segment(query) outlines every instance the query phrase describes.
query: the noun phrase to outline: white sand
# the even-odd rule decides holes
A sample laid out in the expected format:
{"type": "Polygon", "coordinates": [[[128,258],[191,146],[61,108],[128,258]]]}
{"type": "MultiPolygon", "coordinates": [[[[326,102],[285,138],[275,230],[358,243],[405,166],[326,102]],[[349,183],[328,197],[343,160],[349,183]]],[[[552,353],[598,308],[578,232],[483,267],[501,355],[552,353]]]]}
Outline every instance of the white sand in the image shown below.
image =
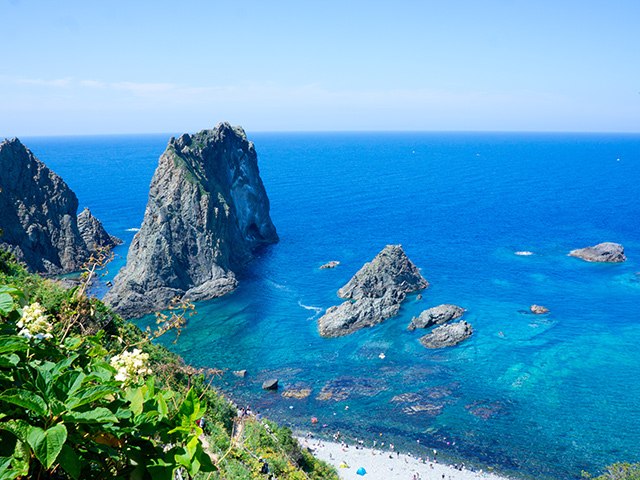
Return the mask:
{"type": "Polygon", "coordinates": [[[349,445],[346,449],[341,444],[313,438],[296,437],[303,448],[309,448],[316,457],[336,467],[341,479],[348,480],[391,480],[395,479],[412,480],[413,475],[419,475],[420,480],[474,480],[478,479],[497,480],[505,480],[509,477],[499,476],[492,473],[480,471],[474,472],[468,469],[458,470],[452,466],[433,462],[433,456],[430,462],[423,463],[415,457],[402,454],[398,455],[389,451],[364,447],[356,449],[354,445],[349,445]],[[366,474],[362,476],[356,473],[361,466],[366,470],[366,474]],[[341,465],[347,464],[349,468],[342,468],[341,465]]]}

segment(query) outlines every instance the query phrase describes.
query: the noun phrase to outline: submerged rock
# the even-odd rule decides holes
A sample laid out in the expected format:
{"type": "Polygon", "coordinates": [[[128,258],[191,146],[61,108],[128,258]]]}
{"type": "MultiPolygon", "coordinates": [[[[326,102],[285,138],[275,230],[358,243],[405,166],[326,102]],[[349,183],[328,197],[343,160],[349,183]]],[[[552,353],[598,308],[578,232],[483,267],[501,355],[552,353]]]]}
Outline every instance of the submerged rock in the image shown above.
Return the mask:
{"type": "Polygon", "coordinates": [[[278,237],[269,215],[269,203],[258,169],[256,152],[253,143],[248,141],[242,128],[220,123],[215,129],[202,131],[192,136],[185,134],[177,139],[171,138],[152,180],[143,224],[133,240],[127,256],[127,264],[114,279],[114,286],[103,299],[118,313],[127,318],[136,317],[167,306],[174,297],[184,297],[192,302],[220,296],[233,290],[237,285],[236,273],[242,265],[253,259],[252,251],[260,245],[278,242],[278,237]]]}
{"type": "Polygon", "coordinates": [[[531,313],[536,314],[545,314],[549,312],[549,311],[546,307],[533,304],[530,308],[531,313]]]}
{"type": "Polygon", "coordinates": [[[270,379],[263,382],[262,388],[265,390],[277,390],[278,388],[278,380],[276,379],[270,379]]]}
{"type": "Polygon", "coordinates": [[[336,337],[349,334],[364,327],[373,326],[398,313],[401,303],[405,298],[407,293],[420,289],[427,288],[429,284],[422,276],[417,268],[407,257],[400,245],[388,245],[370,262],[364,265],[345,286],[338,290],[338,296],[350,300],[339,305],[329,308],[326,312],[318,321],[319,335],[326,337],[336,337]]]}
{"type": "Polygon", "coordinates": [[[0,248],[12,253],[19,262],[24,262],[30,271],[48,275],[53,275],[78,271],[88,259],[95,243],[100,241],[90,234],[83,236],[79,228],[77,215],[78,205],[77,197],[60,176],[53,172],[34,156],[32,152],[16,138],[0,142],[0,226],[4,231],[0,241],[0,248]]]}
{"type": "Polygon", "coordinates": [[[460,307],[453,305],[445,304],[423,311],[419,317],[413,317],[407,329],[411,331],[415,330],[417,328],[428,328],[434,325],[442,325],[454,319],[461,317],[466,310],[460,307]]]}
{"type": "Polygon", "coordinates": [[[428,334],[420,338],[420,343],[425,347],[433,349],[456,345],[471,336],[473,332],[472,326],[465,321],[461,321],[456,323],[443,325],[435,329],[428,334]]]}
{"type": "Polygon", "coordinates": [[[569,255],[580,258],[590,262],[609,262],[616,263],[625,261],[626,259],[622,245],[616,243],[607,242],[591,247],[591,246],[581,249],[577,249],[570,252],[569,255]]]}

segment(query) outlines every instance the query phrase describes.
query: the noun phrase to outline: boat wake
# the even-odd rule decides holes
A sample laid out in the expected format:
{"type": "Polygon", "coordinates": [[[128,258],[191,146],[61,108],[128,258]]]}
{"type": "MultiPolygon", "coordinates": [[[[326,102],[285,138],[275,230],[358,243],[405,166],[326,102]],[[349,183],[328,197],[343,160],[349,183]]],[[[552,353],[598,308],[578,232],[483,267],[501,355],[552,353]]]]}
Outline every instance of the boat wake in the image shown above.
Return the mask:
{"type": "Polygon", "coordinates": [[[312,320],[316,318],[323,310],[323,308],[319,307],[309,306],[302,304],[301,301],[298,301],[298,305],[303,308],[307,310],[314,311],[315,313],[314,315],[308,318],[308,320],[312,320]]]}

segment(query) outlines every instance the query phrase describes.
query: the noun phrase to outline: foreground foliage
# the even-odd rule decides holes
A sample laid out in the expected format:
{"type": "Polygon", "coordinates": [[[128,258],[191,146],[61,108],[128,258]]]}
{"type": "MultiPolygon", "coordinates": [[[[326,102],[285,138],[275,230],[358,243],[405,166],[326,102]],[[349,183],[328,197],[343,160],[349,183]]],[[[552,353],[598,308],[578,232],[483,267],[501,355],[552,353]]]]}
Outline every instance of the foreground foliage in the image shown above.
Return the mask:
{"type": "Polygon", "coordinates": [[[599,480],[640,480],[640,463],[635,463],[619,462],[606,468],[606,472],[601,475],[594,477],[583,471],[583,477],[588,479],[599,480]]]}
{"type": "Polygon", "coordinates": [[[216,371],[196,369],[187,365],[176,355],[150,341],[168,331],[178,331],[191,307],[187,304],[176,304],[177,312],[158,315],[160,326],[156,332],[143,332],[131,323],[124,322],[97,299],[86,297],[86,286],[100,260],[91,266],[86,281],[70,289],[28,273],[8,254],[0,251],[0,480],[20,478],[49,479],[173,479],[178,471],[182,478],[211,479],[269,478],[260,460],[261,456],[268,458],[280,479],[337,478],[332,469],[301,451],[288,430],[256,424],[255,428],[279,432],[277,437],[268,436],[269,448],[262,443],[234,442],[231,436],[236,413],[234,408],[208,386],[216,371]],[[293,457],[304,459],[299,464],[293,457]]]}

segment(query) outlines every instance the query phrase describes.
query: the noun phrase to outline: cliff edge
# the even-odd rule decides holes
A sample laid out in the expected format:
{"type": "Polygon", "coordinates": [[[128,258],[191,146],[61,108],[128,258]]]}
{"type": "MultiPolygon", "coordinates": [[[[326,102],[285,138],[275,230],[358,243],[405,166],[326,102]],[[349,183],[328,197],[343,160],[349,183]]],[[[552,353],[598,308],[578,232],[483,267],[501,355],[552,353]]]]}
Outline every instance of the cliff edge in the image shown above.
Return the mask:
{"type": "MultiPolygon", "coordinates": [[[[16,138],[0,142],[0,227],[4,232],[0,240],[0,248],[13,253],[18,261],[24,263],[30,271],[42,274],[46,276],[73,272],[81,269],[96,244],[102,245],[92,231],[81,232],[78,226],[78,201],[76,196],[60,176],[53,172],[16,138]]],[[[91,223],[107,235],[98,220],[91,216],[91,223]]],[[[120,240],[109,236],[115,242],[120,240]]]]}
{"type": "Polygon", "coordinates": [[[127,318],[136,317],[166,307],[175,296],[195,301],[221,296],[237,287],[236,271],[253,258],[252,250],[262,244],[278,242],[276,230],[269,216],[269,202],[258,169],[256,152],[253,143],[247,140],[244,130],[224,122],[211,130],[204,130],[194,135],[184,134],[177,139],[171,138],[151,182],[149,198],[142,226],[134,238],[127,255],[127,264],[114,279],[114,286],[103,299],[118,313],[127,318]]]}

